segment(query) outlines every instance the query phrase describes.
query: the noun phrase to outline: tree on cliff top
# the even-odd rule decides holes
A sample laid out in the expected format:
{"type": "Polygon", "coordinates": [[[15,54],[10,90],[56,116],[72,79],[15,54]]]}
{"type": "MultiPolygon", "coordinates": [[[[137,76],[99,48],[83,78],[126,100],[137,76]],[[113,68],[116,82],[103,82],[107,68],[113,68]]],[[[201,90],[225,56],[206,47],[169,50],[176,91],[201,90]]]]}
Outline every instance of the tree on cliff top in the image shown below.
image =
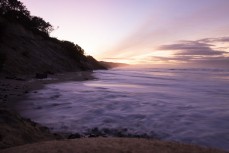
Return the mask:
{"type": "Polygon", "coordinates": [[[34,17],[31,18],[31,26],[32,26],[37,29],[46,33],[49,33],[53,31],[53,27],[52,26],[49,22],[45,22],[42,18],[34,16],[34,17]]]}
{"type": "Polygon", "coordinates": [[[0,0],[0,15],[7,19],[11,21],[16,21],[20,23],[26,27],[31,29],[34,30],[38,30],[47,34],[48,34],[53,31],[53,29],[52,25],[48,22],[44,21],[42,18],[34,16],[31,16],[30,13],[24,5],[23,3],[17,0],[0,0]]]}
{"type": "Polygon", "coordinates": [[[1,15],[5,15],[10,12],[12,11],[15,12],[19,12],[24,15],[30,17],[30,13],[27,9],[23,4],[23,3],[17,0],[0,0],[0,11],[1,15]]]}
{"type": "Polygon", "coordinates": [[[72,43],[74,42],[66,41],[61,41],[61,46],[65,49],[67,50],[69,55],[75,58],[80,58],[83,54],[84,56],[84,51],[79,45],[72,43]]]}

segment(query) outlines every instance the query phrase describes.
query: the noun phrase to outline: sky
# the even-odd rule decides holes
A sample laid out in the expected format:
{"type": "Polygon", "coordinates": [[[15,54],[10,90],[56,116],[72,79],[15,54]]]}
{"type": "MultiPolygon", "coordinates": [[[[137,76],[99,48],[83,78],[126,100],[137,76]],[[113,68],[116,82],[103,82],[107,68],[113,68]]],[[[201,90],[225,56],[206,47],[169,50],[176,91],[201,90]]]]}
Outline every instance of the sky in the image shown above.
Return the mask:
{"type": "Polygon", "coordinates": [[[84,49],[87,55],[92,55],[98,60],[117,62],[122,62],[131,64],[150,65],[183,65],[211,67],[229,67],[229,0],[47,0],[21,0],[32,14],[41,17],[52,24],[55,30],[50,35],[62,40],[67,40],[76,43],[84,49]]]}

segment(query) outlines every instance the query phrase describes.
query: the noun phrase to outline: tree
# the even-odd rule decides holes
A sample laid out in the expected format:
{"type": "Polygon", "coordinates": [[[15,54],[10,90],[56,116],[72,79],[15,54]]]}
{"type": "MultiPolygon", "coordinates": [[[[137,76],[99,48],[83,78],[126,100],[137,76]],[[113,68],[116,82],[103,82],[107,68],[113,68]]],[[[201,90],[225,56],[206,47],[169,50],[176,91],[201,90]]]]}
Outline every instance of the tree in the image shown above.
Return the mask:
{"type": "Polygon", "coordinates": [[[42,18],[34,16],[33,18],[32,16],[31,22],[31,26],[34,28],[39,30],[40,31],[47,33],[47,34],[53,31],[54,30],[52,26],[49,22],[45,22],[42,18]]]}
{"type": "Polygon", "coordinates": [[[0,11],[1,15],[3,15],[7,13],[8,12],[12,11],[19,12],[26,16],[30,16],[30,12],[27,9],[23,4],[23,3],[17,0],[0,0],[0,11]]]}
{"type": "Polygon", "coordinates": [[[82,55],[84,55],[84,49],[82,49],[79,45],[75,44],[75,45],[77,52],[78,52],[82,55]]]}
{"type": "Polygon", "coordinates": [[[73,59],[77,59],[78,60],[82,58],[83,55],[84,57],[84,50],[79,46],[78,45],[68,41],[62,41],[61,44],[62,47],[65,51],[66,55],[67,55],[73,58],[73,59]]]}
{"type": "Polygon", "coordinates": [[[23,3],[17,0],[0,0],[0,15],[1,15],[9,20],[14,21],[18,21],[23,24],[25,25],[29,23],[30,21],[30,17],[31,19],[30,13],[27,9],[23,4],[23,3]]]}
{"type": "Polygon", "coordinates": [[[34,16],[31,16],[30,13],[24,5],[23,3],[17,0],[0,0],[0,15],[11,21],[18,22],[25,26],[26,27],[36,31],[34,32],[40,32],[41,35],[46,35],[53,31],[54,30],[52,26],[49,22],[44,21],[42,18],[34,16]]]}

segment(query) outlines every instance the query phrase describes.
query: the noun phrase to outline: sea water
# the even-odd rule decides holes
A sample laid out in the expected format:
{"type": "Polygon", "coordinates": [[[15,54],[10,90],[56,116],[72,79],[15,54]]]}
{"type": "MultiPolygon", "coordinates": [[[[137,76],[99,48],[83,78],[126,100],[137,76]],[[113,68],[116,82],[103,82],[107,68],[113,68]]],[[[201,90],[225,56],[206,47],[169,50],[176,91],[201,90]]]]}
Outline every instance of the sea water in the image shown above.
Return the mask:
{"type": "Polygon", "coordinates": [[[229,70],[225,69],[167,69],[148,68],[144,69],[115,69],[103,71],[95,71],[94,75],[97,79],[88,81],[59,83],[46,85],[45,88],[29,94],[27,99],[19,104],[18,108],[22,115],[46,126],[56,132],[82,133],[89,129],[95,128],[122,129],[128,129],[128,133],[141,134],[145,133],[149,135],[153,133],[163,140],[173,140],[186,143],[190,143],[219,148],[229,150],[229,70]]]}

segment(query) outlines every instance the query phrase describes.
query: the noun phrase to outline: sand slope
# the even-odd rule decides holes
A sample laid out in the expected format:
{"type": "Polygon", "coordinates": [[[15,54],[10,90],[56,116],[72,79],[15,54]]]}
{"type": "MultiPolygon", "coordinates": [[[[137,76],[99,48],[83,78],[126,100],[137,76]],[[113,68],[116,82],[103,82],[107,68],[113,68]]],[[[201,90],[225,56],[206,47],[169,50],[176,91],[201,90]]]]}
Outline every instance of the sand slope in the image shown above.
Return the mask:
{"type": "Polygon", "coordinates": [[[2,153],[224,153],[226,152],[213,149],[208,149],[199,147],[192,145],[187,145],[176,143],[168,142],[164,142],[152,140],[140,139],[118,138],[85,138],[81,139],[67,140],[58,141],[54,141],[44,142],[15,147],[3,150],[0,151],[2,153]]]}

